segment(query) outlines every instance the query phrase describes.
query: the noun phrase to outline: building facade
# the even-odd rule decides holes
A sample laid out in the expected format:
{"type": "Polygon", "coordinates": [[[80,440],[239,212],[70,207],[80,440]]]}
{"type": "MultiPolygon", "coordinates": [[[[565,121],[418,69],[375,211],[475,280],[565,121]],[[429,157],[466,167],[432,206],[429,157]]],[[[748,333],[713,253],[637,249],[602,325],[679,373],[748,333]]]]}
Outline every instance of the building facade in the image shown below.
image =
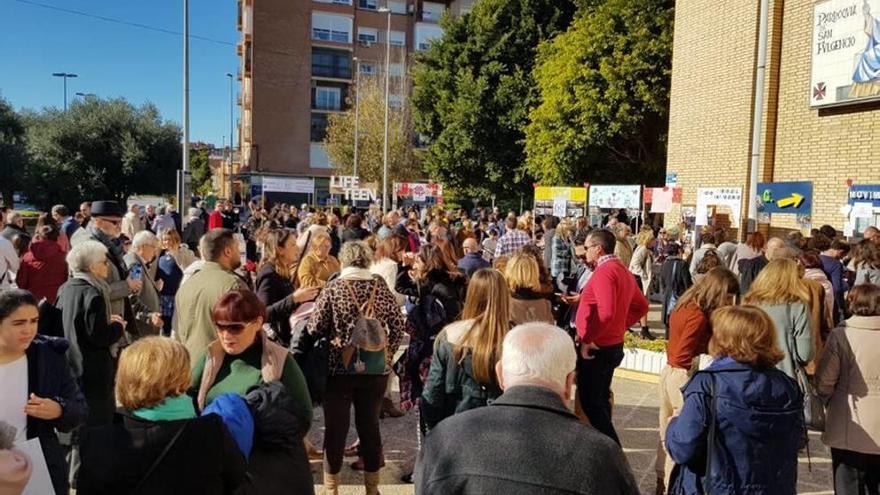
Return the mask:
{"type": "MultiPolygon", "coordinates": [[[[326,178],[331,175],[331,163],[322,146],[329,114],[346,110],[348,95],[357,78],[357,72],[366,75],[384,74],[386,43],[390,43],[391,53],[389,71],[392,77],[403,77],[407,71],[406,64],[413,52],[426,49],[431,40],[442,36],[439,20],[446,10],[458,14],[469,11],[474,0],[436,1],[413,0],[239,0],[238,28],[242,36],[237,48],[241,64],[239,78],[241,86],[239,136],[242,172],[253,174],[270,174],[326,178]]],[[[401,104],[406,95],[393,93],[388,99],[392,105],[401,104]]]]}
{"type": "Polygon", "coordinates": [[[676,174],[682,191],[682,205],[676,205],[666,220],[668,226],[696,211],[698,188],[741,188],[742,200],[738,213],[724,207],[710,209],[742,233],[748,214],[749,170],[753,133],[753,112],[762,112],[759,182],[810,182],[812,186],[812,208],[808,215],[774,213],[759,220],[773,234],[830,224],[840,231],[856,226],[856,233],[869,223],[880,222],[880,199],[874,204],[873,217],[856,222],[846,207],[851,192],[861,185],[880,185],[880,72],[860,76],[874,81],[861,84],[857,76],[861,62],[878,56],[876,40],[880,39],[880,0],[769,0],[767,60],[762,108],[754,108],[756,62],[759,36],[760,0],[690,0],[676,5],[667,171],[676,174]],[[830,88],[833,70],[852,80],[830,88]],[[845,97],[842,103],[826,105],[832,91],[845,97]],[[849,98],[858,92],[863,98],[849,98]]]}

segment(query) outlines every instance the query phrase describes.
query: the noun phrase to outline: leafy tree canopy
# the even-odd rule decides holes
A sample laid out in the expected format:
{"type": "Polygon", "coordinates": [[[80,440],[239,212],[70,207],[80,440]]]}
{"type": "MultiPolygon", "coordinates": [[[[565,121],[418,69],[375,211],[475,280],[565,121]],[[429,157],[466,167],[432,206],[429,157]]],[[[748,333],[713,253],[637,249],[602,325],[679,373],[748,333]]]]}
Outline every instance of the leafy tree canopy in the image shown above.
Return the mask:
{"type": "Polygon", "coordinates": [[[0,179],[0,193],[4,205],[12,207],[13,203],[13,194],[22,188],[26,175],[26,170],[28,163],[28,157],[26,147],[26,132],[23,120],[5,99],[0,98],[0,179]]]}
{"type": "Polygon", "coordinates": [[[664,169],[670,84],[674,6],[673,0],[606,0],[582,2],[583,11],[567,32],[541,45],[534,76],[540,91],[541,103],[531,111],[526,137],[527,170],[543,183],[560,185],[587,181],[602,182],[648,183],[659,180],[664,169]]]}

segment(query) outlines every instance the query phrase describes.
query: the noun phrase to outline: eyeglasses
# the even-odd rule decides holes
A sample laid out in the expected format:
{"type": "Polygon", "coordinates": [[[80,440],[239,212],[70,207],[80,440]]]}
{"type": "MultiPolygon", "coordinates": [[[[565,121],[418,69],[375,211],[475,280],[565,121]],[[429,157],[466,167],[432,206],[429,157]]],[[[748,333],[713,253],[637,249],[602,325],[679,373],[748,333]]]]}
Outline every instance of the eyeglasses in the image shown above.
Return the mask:
{"type": "Polygon", "coordinates": [[[115,220],[107,218],[100,218],[100,217],[96,219],[99,220],[107,222],[115,226],[118,226],[121,222],[121,220],[115,220]]]}
{"type": "Polygon", "coordinates": [[[242,333],[246,327],[248,323],[236,322],[225,323],[215,322],[218,332],[223,332],[235,335],[242,333]]]}

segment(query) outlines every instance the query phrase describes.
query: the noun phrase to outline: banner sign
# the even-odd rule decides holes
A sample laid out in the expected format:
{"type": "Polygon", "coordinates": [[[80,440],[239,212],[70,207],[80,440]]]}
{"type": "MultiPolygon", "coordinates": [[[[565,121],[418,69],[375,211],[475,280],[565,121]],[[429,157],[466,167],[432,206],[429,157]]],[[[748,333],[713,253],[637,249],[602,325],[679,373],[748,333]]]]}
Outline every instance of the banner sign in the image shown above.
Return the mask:
{"type": "Polygon", "coordinates": [[[300,178],[268,177],[262,177],[262,192],[278,192],[293,193],[314,194],[315,187],[314,184],[314,179],[300,178]]]}
{"type": "Polygon", "coordinates": [[[641,185],[591,185],[589,192],[589,206],[607,209],[619,209],[623,208],[628,209],[641,210],[641,185]]]}
{"type": "Polygon", "coordinates": [[[662,191],[669,189],[672,191],[672,204],[680,204],[682,201],[683,192],[681,187],[671,187],[667,186],[662,188],[654,188],[646,187],[643,192],[644,196],[644,201],[647,205],[653,203],[653,199],[655,190],[662,191]]]}
{"type": "Polygon", "coordinates": [[[361,187],[359,181],[359,177],[355,176],[331,176],[329,188],[331,194],[338,194],[343,195],[346,200],[367,201],[376,202],[378,197],[375,189],[361,187]]]}
{"type": "Polygon", "coordinates": [[[880,0],[827,0],[815,4],[813,11],[812,60],[810,91],[810,107],[847,104],[880,98],[880,0]]]}
{"type": "Polygon", "coordinates": [[[569,217],[575,217],[584,215],[586,205],[587,193],[587,189],[583,187],[558,187],[536,186],[534,195],[536,215],[551,215],[562,218],[569,217]]]}
{"type": "Polygon", "coordinates": [[[848,203],[851,204],[866,202],[870,202],[874,208],[880,208],[880,185],[853,185],[849,187],[848,199],[848,203]]]}
{"type": "Polygon", "coordinates": [[[742,188],[698,188],[697,193],[697,202],[695,214],[696,221],[696,225],[708,225],[708,210],[710,206],[727,206],[731,211],[731,215],[734,223],[739,224],[742,206],[742,188]]]}
{"type": "Polygon", "coordinates": [[[429,197],[440,198],[443,194],[443,188],[441,184],[432,182],[428,183],[402,182],[395,184],[396,197],[412,197],[413,201],[420,202],[425,202],[429,197]]]}
{"type": "Polygon", "coordinates": [[[811,213],[812,201],[812,182],[781,182],[761,183],[757,184],[757,211],[765,213],[783,213],[807,215],[811,213]]]}

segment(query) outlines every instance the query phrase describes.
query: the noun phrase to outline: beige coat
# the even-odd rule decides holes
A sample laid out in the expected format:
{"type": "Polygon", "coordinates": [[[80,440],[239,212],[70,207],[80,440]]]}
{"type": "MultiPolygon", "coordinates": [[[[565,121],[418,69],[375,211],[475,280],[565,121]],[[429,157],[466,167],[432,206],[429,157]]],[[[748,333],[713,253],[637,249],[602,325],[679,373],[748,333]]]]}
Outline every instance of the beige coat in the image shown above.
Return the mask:
{"type": "Polygon", "coordinates": [[[844,327],[837,328],[832,331],[819,364],[816,376],[817,393],[828,399],[826,425],[823,440],[829,447],[876,455],[880,454],[880,316],[865,317],[854,316],[846,320],[844,327]]]}

